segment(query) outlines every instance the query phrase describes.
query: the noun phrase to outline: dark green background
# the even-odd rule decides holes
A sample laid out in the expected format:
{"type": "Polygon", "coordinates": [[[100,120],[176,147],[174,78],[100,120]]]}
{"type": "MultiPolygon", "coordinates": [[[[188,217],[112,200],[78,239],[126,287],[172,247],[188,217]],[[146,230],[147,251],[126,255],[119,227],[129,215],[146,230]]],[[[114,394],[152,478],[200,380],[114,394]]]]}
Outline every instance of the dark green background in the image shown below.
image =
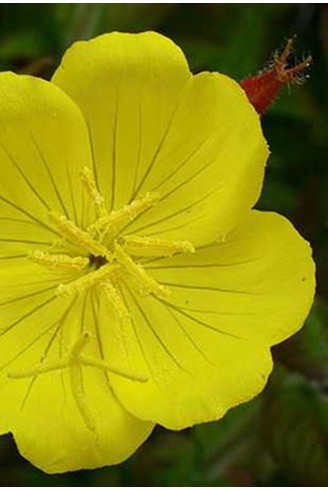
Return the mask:
{"type": "Polygon", "coordinates": [[[264,190],[258,207],[277,211],[289,217],[302,234],[312,243],[317,264],[318,290],[316,302],[304,329],[292,339],[274,349],[276,367],[265,392],[254,401],[231,411],[223,420],[177,433],[157,429],[146,444],[127,462],[117,467],[52,476],[41,473],[20,457],[10,436],[0,437],[0,484],[12,486],[153,486],[221,486],[225,485],[248,486],[328,485],[328,407],[326,394],[328,385],[328,178],[328,89],[327,78],[328,56],[328,7],[320,4],[88,4],[1,4],[0,9],[0,69],[33,74],[49,78],[67,47],[75,40],[114,30],[137,31],[152,29],[168,35],[183,48],[194,71],[219,70],[239,80],[263,68],[277,49],[281,49],[288,37],[297,34],[297,61],[310,52],[315,60],[306,84],[284,88],[275,104],[263,118],[264,130],[272,152],[268,166],[264,190]]]}

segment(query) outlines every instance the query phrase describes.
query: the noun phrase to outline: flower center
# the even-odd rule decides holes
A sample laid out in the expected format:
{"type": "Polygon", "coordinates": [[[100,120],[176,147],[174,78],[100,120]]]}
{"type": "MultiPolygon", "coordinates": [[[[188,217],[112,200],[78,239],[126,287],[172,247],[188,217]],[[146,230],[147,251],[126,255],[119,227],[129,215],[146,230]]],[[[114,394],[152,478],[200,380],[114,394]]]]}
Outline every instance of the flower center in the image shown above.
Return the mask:
{"type": "Polygon", "coordinates": [[[160,298],[168,296],[171,292],[149,275],[141,263],[142,259],[148,257],[165,257],[180,253],[194,253],[194,246],[188,241],[177,241],[130,235],[125,235],[124,231],[133,220],[157,204],[160,198],[158,194],[150,193],[129,203],[118,210],[107,212],[104,199],[99,191],[89,168],[85,167],[81,172],[81,179],[94,209],[96,218],[94,222],[85,230],[78,226],[66,216],[53,213],[49,215],[51,222],[63,238],[53,248],[50,252],[36,250],[30,254],[30,259],[40,265],[50,269],[59,269],[79,272],[78,277],[57,287],[56,294],[60,296],[66,296],[87,291],[90,288],[98,287],[104,292],[119,322],[127,316],[126,308],[116,286],[117,281],[126,281],[141,295],[153,295],[160,298]]]}
{"type": "MultiPolygon", "coordinates": [[[[35,250],[29,254],[29,259],[43,267],[53,270],[61,270],[75,273],[73,278],[67,282],[59,284],[55,291],[57,296],[71,296],[85,292],[91,288],[95,288],[104,295],[110,306],[115,320],[124,330],[130,320],[130,314],[122,297],[118,286],[120,282],[126,282],[140,295],[152,295],[159,298],[169,295],[170,291],[150,276],[140,262],[146,257],[160,257],[171,256],[178,253],[191,253],[195,250],[191,242],[165,240],[124,234],[125,230],[132,221],[155,205],[160,200],[157,194],[148,193],[143,197],[134,200],[117,211],[107,212],[104,199],[97,187],[89,168],[82,168],[81,178],[95,212],[95,222],[86,229],[78,226],[66,216],[50,212],[49,218],[61,237],[48,251],[35,250]]],[[[88,366],[125,377],[133,381],[145,382],[149,379],[142,373],[136,373],[108,363],[102,358],[88,356],[83,352],[90,335],[82,326],[82,335],[73,344],[67,354],[54,361],[49,361],[43,356],[35,366],[8,374],[12,379],[34,377],[53,371],[68,370],[71,382],[72,392],[81,415],[87,427],[91,430],[95,430],[94,421],[85,400],[82,383],[82,367],[88,366]]]]}

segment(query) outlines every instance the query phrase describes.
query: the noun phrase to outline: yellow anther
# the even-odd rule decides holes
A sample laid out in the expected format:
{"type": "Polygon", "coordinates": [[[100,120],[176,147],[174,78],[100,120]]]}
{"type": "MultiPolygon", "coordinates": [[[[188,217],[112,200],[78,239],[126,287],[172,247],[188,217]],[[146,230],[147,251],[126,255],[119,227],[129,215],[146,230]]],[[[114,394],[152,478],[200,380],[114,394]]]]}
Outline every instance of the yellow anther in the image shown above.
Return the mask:
{"type": "Polygon", "coordinates": [[[115,287],[109,279],[102,281],[99,285],[100,289],[103,291],[105,295],[113,309],[116,316],[120,321],[129,320],[130,318],[130,314],[127,309],[120,295],[115,287]]]}
{"type": "Polygon", "coordinates": [[[141,237],[130,235],[123,237],[124,244],[124,248],[128,254],[145,257],[150,256],[165,256],[169,257],[178,253],[194,253],[195,250],[191,242],[187,241],[180,241],[166,240],[155,238],[141,237]]]}
{"type": "Polygon", "coordinates": [[[69,220],[64,216],[59,216],[54,213],[50,213],[50,217],[56,227],[61,233],[65,238],[71,241],[87,252],[96,256],[101,256],[108,257],[110,254],[107,248],[92,238],[89,233],[76,226],[73,222],[69,220]]]}
{"type": "Polygon", "coordinates": [[[113,211],[106,217],[101,218],[94,224],[94,228],[99,231],[103,231],[103,234],[108,234],[113,235],[117,233],[122,226],[129,222],[134,220],[137,216],[155,205],[159,201],[160,195],[153,193],[147,193],[144,197],[133,201],[129,204],[117,211],[113,211]]]}
{"type": "Polygon", "coordinates": [[[115,257],[117,261],[128,274],[135,280],[139,287],[140,292],[145,295],[152,294],[156,296],[161,298],[166,297],[170,294],[169,290],[160,284],[150,276],[147,273],[144,269],[140,264],[136,264],[131,258],[123,249],[119,244],[115,244],[115,257]]]}
{"type": "Polygon", "coordinates": [[[41,251],[37,250],[29,254],[29,259],[38,264],[51,269],[79,270],[83,270],[89,263],[88,258],[79,256],[77,257],[72,257],[68,255],[51,254],[41,251]]]}
{"type": "Polygon", "coordinates": [[[81,179],[84,186],[94,206],[97,218],[105,217],[108,213],[107,213],[103,196],[100,193],[98,189],[91,170],[89,167],[83,167],[81,171],[81,179]]]}
{"type": "Polygon", "coordinates": [[[72,294],[85,292],[85,291],[94,286],[100,282],[110,278],[114,276],[120,268],[120,266],[116,264],[107,264],[92,272],[86,274],[67,284],[62,284],[57,287],[56,292],[57,296],[68,296],[72,294]]]}

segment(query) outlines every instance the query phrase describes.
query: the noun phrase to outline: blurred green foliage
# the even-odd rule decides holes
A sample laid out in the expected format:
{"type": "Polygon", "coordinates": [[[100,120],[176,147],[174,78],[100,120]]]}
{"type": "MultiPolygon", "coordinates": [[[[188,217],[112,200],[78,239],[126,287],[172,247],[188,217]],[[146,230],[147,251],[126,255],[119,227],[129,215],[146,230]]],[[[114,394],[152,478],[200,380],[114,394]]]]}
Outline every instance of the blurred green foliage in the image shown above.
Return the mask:
{"type": "Polygon", "coordinates": [[[276,366],[268,387],[256,400],[230,411],[223,420],[178,433],[170,432],[157,428],[147,443],[128,461],[120,466],[53,476],[46,475],[32,467],[20,457],[10,436],[0,438],[0,484],[11,486],[221,486],[225,485],[258,486],[328,485],[328,408],[327,399],[328,377],[328,148],[328,7],[322,4],[8,4],[0,4],[0,69],[28,73],[49,78],[67,47],[74,41],[114,30],[135,32],[150,29],[158,31],[169,36],[183,48],[194,71],[219,70],[239,80],[263,68],[275,50],[282,48],[286,38],[296,34],[299,58],[311,52],[314,60],[310,78],[303,86],[286,87],[275,104],[263,119],[264,130],[272,152],[267,170],[266,181],[259,207],[277,211],[289,217],[302,234],[312,243],[317,264],[318,289],[316,302],[304,329],[287,342],[274,348],[276,366]]]}

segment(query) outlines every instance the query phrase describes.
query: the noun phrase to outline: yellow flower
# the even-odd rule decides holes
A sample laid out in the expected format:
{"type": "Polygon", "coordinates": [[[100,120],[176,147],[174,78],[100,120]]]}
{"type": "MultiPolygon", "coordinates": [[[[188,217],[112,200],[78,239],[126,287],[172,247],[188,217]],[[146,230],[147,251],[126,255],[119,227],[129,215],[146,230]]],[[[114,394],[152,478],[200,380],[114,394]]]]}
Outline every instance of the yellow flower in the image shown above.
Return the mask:
{"type": "Polygon", "coordinates": [[[2,432],[12,432],[22,454],[37,466],[51,473],[118,463],[128,457],[147,438],[155,423],[174,430],[222,417],[229,408],[251,398],[261,391],[272,368],[270,346],[284,340],[300,328],[310,307],[314,291],[314,268],[308,244],[300,237],[287,220],[275,214],[251,211],[259,196],[268,152],[258,117],[240,87],[231,79],[216,73],[191,74],[182,52],[168,39],[153,32],[135,35],[113,33],[85,42],[79,42],[69,49],[51,82],[10,73],[0,74],[0,370],[0,422],[2,432]]]}

